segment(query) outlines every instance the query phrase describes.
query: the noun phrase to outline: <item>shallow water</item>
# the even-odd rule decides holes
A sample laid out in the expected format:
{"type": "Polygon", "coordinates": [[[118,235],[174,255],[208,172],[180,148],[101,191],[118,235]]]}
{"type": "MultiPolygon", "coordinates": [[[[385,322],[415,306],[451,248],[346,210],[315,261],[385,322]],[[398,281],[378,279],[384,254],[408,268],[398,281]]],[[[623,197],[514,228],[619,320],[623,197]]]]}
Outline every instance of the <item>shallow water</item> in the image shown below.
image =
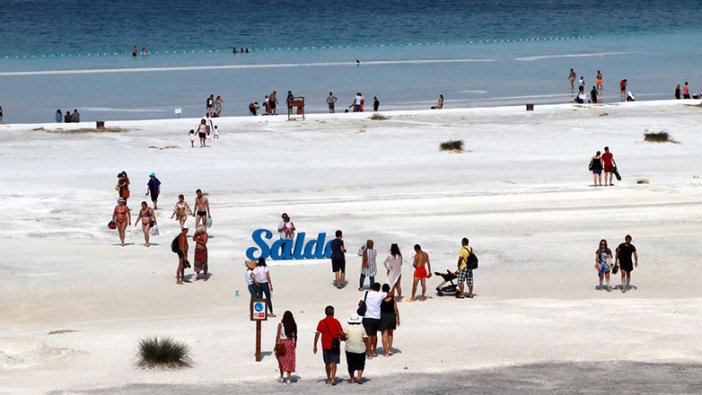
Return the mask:
{"type": "Polygon", "coordinates": [[[702,90],[701,54],[694,43],[702,42],[702,30],[696,21],[702,13],[702,3],[693,1],[642,2],[613,1],[597,6],[574,1],[531,1],[527,10],[522,1],[452,1],[440,3],[387,1],[379,3],[364,1],[349,3],[313,1],[300,4],[284,2],[221,2],[194,7],[186,1],[118,2],[75,1],[58,6],[46,0],[11,0],[4,3],[0,19],[0,99],[6,122],[51,122],[56,109],[81,109],[82,120],[174,117],[174,108],[182,108],[184,117],[199,117],[204,111],[204,100],[209,94],[222,95],[225,101],[223,115],[247,115],[247,105],[276,89],[283,98],[287,89],[306,98],[307,111],[325,111],[324,97],[331,89],[340,99],[340,107],[350,104],[355,91],[362,91],[369,103],[377,95],[382,109],[427,108],[443,93],[448,107],[564,102],[572,100],[566,74],[571,67],[584,76],[589,92],[598,68],[605,74],[605,100],[619,100],[618,81],[625,77],[639,99],[672,97],[675,84],[689,79],[693,93],[702,90]],[[150,56],[133,58],[128,52],[133,45],[149,48],[150,56]],[[233,45],[251,48],[248,54],[231,54],[233,45]]]}

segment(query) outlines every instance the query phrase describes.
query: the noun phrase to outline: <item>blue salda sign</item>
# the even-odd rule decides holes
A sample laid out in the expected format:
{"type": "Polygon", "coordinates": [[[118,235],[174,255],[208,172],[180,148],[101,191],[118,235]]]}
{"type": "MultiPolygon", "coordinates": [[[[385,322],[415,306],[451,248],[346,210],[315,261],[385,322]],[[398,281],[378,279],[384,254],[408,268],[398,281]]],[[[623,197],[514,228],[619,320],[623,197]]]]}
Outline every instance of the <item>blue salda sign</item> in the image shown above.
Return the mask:
{"type": "Polygon", "coordinates": [[[319,233],[316,239],[310,239],[305,243],[306,233],[302,232],[298,233],[293,241],[277,239],[273,244],[269,244],[274,235],[272,231],[265,229],[258,229],[252,233],[252,241],[257,245],[247,249],[246,255],[249,260],[257,260],[262,257],[266,259],[279,260],[287,260],[320,259],[331,258],[331,240],[326,242],[326,233],[319,233]]]}

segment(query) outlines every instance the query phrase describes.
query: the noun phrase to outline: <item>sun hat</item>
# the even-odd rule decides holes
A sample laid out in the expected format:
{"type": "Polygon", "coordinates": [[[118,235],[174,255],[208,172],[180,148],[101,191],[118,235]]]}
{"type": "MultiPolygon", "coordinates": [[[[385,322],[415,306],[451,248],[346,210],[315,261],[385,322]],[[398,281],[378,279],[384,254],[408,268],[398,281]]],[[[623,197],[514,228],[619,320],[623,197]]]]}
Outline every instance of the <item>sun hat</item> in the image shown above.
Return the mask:
{"type": "Polygon", "coordinates": [[[358,314],[354,313],[350,316],[350,317],[348,321],[349,324],[360,324],[362,323],[362,319],[358,314]]]}
{"type": "Polygon", "coordinates": [[[126,199],[122,198],[120,198],[116,201],[119,203],[126,203],[126,199]]]}
{"type": "Polygon", "coordinates": [[[155,177],[155,173],[153,172],[152,171],[149,175],[149,177],[155,177]]]}
{"type": "Polygon", "coordinates": [[[189,229],[188,225],[186,224],[184,224],[182,228],[182,230],[186,230],[189,229]]]}

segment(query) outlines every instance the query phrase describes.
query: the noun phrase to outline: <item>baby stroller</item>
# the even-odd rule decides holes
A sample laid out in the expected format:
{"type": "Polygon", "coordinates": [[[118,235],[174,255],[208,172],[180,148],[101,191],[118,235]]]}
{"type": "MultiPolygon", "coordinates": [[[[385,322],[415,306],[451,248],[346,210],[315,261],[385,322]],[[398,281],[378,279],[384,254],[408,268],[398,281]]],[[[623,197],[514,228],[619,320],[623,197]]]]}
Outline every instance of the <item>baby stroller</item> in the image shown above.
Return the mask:
{"type": "Polygon", "coordinates": [[[455,296],[458,291],[457,287],[453,281],[457,278],[456,274],[446,269],[446,273],[435,272],[434,274],[443,278],[443,282],[442,282],[436,287],[436,291],[438,296],[455,296]]]}

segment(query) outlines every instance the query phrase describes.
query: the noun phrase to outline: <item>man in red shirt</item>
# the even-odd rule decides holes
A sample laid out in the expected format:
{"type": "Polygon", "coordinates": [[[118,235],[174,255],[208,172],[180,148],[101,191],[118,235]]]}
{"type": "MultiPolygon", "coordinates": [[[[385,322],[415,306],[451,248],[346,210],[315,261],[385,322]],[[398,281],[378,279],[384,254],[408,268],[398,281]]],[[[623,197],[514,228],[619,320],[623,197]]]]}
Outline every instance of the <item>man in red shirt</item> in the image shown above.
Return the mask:
{"type": "Polygon", "coordinates": [[[337,368],[337,364],[340,363],[340,341],[343,334],[343,329],[339,321],[334,318],[334,306],[326,306],[325,311],[326,317],[318,323],[317,330],[315,335],[313,352],[317,354],[317,345],[320,334],[322,338],[322,345],[323,357],[327,377],[326,384],[336,385],[335,379],[337,368]],[[332,346],[334,341],[336,341],[336,347],[332,346]]]}
{"type": "Polygon", "coordinates": [[[604,165],[605,177],[605,186],[612,186],[613,176],[616,167],[616,163],[613,157],[613,154],[609,151],[609,147],[604,147],[605,153],[601,157],[604,165]]]}

